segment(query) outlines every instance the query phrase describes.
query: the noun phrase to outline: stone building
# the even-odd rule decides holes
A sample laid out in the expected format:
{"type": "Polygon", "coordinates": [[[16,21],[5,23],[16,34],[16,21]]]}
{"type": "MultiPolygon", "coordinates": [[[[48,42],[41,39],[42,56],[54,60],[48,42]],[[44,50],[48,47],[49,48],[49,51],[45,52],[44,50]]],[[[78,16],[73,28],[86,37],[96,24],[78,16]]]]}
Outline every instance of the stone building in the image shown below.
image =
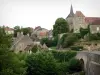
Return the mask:
{"type": "Polygon", "coordinates": [[[18,31],[17,36],[14,40],[11,48],[11,49],[15,51],[15,52],[24,51],[25,51],[27,47],[29,50],[31,46],[32,48],[33,43],[34,43],[30,37],[28,36],[30,35],[23,35],[23,32],[19,33],[18,31]]]}
{"type": "Polygon", "coordinates": [[[84,20],[88,23],[89,23],[90,27],[91,34],[92,33],[100,33],[100,18],[92,17],[88,17],[84,20]]]}
{"type": "Polygon", "coordinates": [[[38,39],[47,38],[48,36],[48,32],[50,31],[46,30],[48,29],[42,28],[39,26],[35,28],[32,34],[33,35],[31,36],[36,35],[38,39]]]}
{"type": "Polygon", "coordinates": [[[79,33],[80,28],[87,28],[88,26],[89,25],[90,25],[90,29],[92,33],[95,33],[100,32],[100,17],[87,17],[80,11],[76,11],[76,13],[74,14],[72,5],[71,4],[70,12],[66,19],[67,23],[68,21],[70,32],[72,29],[74,33],[79,33]]]}

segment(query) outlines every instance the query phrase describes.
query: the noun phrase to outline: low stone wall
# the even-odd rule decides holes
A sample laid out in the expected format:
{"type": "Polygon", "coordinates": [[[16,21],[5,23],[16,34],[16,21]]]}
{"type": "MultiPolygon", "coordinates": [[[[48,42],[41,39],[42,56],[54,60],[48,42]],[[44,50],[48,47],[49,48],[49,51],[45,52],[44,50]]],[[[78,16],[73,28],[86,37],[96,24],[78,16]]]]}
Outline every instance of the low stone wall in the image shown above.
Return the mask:
{"type": "Polygon", "coordinates": [[[89,68],[88,75],[100,75],[100,64],[99,64],[95,62],[91,61],[89,65],[89,68]]]}
{"type": "Polygon", "coordinates": [[[99,50],[98,52],[94,53],[96,52],[92,53],[94,52],[90,53],[89,52],[88,61],[88,75],[100,75],[100,55],[99,50]]]}
{"type": "Polygon", "coordinates": [[[78,52],[76,58],[80,60],[81,58],[84,62],[84,69],[86,73],[86,75],[100,75],[100,51],[94,51],[90,52],[88,51],[86,52],[78,52]]]}

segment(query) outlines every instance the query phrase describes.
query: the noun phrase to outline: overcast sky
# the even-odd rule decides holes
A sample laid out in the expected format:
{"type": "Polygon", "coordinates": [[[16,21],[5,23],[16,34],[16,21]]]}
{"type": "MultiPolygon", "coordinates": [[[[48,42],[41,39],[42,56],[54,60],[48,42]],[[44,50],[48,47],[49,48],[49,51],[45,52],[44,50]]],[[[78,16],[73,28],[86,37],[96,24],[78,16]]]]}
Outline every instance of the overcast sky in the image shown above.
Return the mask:
{"type": "Polygon", "coordinates": [[[49,29],[51,29],[55,21],[58,17],[61,17],[66,18],[69,13],[71,4],[72,3],[74,11],[74,12],[78,11],[82,11],[85,16],[98,17],[100,17],[100,0],[70,0],[72,1],[68,0],[0,0],[0,25],[4,25],[8,26],[13,27],[17,25],[25,27],[33,27],[33,28],[37,26],[39,26],[49,29]]]}

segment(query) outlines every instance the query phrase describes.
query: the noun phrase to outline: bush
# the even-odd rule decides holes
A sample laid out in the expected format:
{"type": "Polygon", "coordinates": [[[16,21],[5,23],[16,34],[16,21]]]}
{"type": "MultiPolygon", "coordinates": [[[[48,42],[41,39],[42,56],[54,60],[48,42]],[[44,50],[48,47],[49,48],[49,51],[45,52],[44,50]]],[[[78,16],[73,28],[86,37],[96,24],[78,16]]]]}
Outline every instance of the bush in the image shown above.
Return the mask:
{"type": "Polygon", "coordinates": [[[34,54],[35,53],[38,51],[38,46],[36,45],[35,44],[31,50],[34,54]]]}
{"type": "Polygon", "coordinates": [[[76,56],[76,52],[70,51],[52,51],[52,53],[55,59],[59,62],[67,62],[68,61],[72,58],[76,56]]]}
{"type": "Polygon", "coordinates": [[[71,46],[70,49],[73,50],[79,51],[83,49],[83,46],[71,46]]]}
{"type": "Polygon", "coordinates": [[[89,38],[90,36],[89,40],[92,40],[90,41],[95,40],[100,40],[100,33],[96,33],[94,34],[90,34],[89,38]]]}
{"type": "Polygon", "coordinates": [[[89,29],[88,28],[84,29],[85,28],[80,28],[80,33],[82,38],[84,38],[85,35],[89,33],[89,29]]]}
{"type": "Polygon", "coordinates": [[[70,58],[71,60],[74,56],[75,58],[76,52],[72,52],[68,51],[64,52],[52,51],[42,51],[38,53],[34,53],[27,57],[26,62],[28,64],[26,64],[28,68],[27,69],[27,75],[65,75],[67,74],[65,73],[70,71],[69,67],[70,68],[69,64],[70,58]]]}
{"type": "Polygon", "coordinates": [[[36,53],[29,56],[28,57],[26,61],[27,64],[26,64],[28,68],[27,69],[27,75],[57,75],[56,66],[56,61],[53,56],[51,52],[38,52],[40,53],[36,53]]]}
{"type": "Polygon", "coordinates": [[[59,75],[66,75],[66,72],[68,72],[68,62],[65,62],[59,63],[57,61],[56,66],[58,74],[59,75]]]}
{"type": "Polygon", "coordinates": [[[69,73],[73,73],[82,71],[82,67],[80,61],[78,59],[72,58],[69,62],[69,67],[68,65],[69,72],[68,70],[69,73]]]}
{"type": "Polygon", "coordinates": [[[66,35],[68,36],[64,38],[64,42],[62,43],[62,47],[65,48],[66,48],[72,45],[78,40],[78,36],[77,36],[74,34],[68,34],[70,35],[66,35]]]}
{"type": "Polygon", "coordinates": [[[52,45],[50,46],[57,46],[58,42],[58,36],[55,36],[53,40],[52,41],[52,45]]]}
{"type": "Polygon", "coordinates": [[[51,47],[56,46],[58,41],[58,37],[56,37],[58,36],[54,37],[53,41],[52,39],[45,38],[41,39],[40,43],[43,45],[44,43],[48,46],[46,47],[51,47]]]}

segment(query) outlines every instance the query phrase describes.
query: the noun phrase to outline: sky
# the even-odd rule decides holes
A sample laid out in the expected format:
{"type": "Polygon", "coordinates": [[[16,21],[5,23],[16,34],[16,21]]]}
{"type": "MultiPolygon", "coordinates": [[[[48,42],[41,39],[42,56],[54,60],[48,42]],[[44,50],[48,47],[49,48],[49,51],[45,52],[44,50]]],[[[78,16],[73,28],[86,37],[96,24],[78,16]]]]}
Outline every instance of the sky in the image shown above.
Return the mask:
{"type": "Polygon", "coordinates": [[[36,26],[40,26],[44,28],[51,29],[52,29],[56,19],[61,17],[66,18],[68,15],[70,11],[70,7],[72,3],[74,13],[77,11],[82,11],[85,16],[90,17],[100,17],[100,0],[0,0],[0,26],[3,25],[11,27],[13,27],[17,25],[24,27],[31,27],[35,28],[36,26]]]}

